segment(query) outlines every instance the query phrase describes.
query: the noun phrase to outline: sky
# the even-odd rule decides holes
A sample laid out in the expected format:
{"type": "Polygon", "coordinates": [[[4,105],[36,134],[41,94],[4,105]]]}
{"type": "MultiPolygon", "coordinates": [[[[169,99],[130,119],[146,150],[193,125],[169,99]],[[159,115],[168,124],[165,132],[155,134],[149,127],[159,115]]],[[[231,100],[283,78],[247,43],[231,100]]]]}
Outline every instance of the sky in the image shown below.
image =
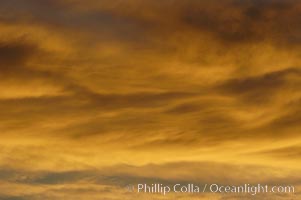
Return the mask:
{"type": "Polygon", "coordinates": [[[90,200],[205,199],[221,200],[250,199],[300,199],[301,177],[301,0],[211,0],[114,0],[0,0],[0,200],[90,200]],[[182,183],[234,185],[245,184],[294,185],[298,190],[293,194],[227,195],[204,193],[199,195],[179,194],[160,195],[129,193],[124,187],[138,183],[182,183]]]}

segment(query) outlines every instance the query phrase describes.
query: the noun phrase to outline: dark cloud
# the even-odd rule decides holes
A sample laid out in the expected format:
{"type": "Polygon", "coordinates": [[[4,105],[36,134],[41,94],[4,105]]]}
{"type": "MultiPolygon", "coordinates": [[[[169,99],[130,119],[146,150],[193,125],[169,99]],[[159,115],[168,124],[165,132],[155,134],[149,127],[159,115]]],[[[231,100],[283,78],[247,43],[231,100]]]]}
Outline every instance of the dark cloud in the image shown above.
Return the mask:
{"type": "Polygon", "coordinates": [[[202,109],[203,109],[205,108],[200,105],[196,103],[195,104],[191,103],[184,103],[186,104],[182,104],[174,107],[166,111],[167,113],[174,114],[187,114],[195,112],[197,112],[202,109]]]}
{"type": "Polygon", "coordinates": [[[300,177],[295,177],[293,173],[288,175],[285,178],[277,175],[277,171],[281,171],[286,169],[281,169],[271,168],[266,166],[252,165],[247,165],[243,166],[234,164],[227,164],[215,162],[172,162],[174,163],[156,164],[150,164],[138,167],[127,165],[118,165],[109,167],[103,169],[104,172],[115,173],[117,176],[135,174],[135,172],[140,172],[134,176],[140,177],[142,181],[143,178],[147,180],[148,177],[156,178],[160,178],[167,181],[178,182],[192,182],[200,184],[210,183],[214,180],[216,183],[223,184],[241,184],[246,182],[251,183],[254,181],[251,177],[256,175],[257,173],[261,174],[268,173],[262,177],[257,180],[257,183],[260,182],[263,184],[281,184],[287,182],[288,180],[292,183],[300,184],[300,177]],[[188,170],[192,174],[187,174],[188,170]]]}
{"type": "Polygon", "coordinates": [[[1,195],[0,193],[0,199],[3,200],[28,200],[28,198],[23,196],[11,196],[1,195]]]}
{"type": "Polygon", "coordinates": [[[233,79],[227,81],[218,87],[218,89],[227,94],[236,95],[243,98],[245,102],[254,103],[258,103],[267,102],[272,99],[274,94],[276,94],[282,90],[289,88],[292,89],[297,90],[299,89],[297,84],[295,85],[291,83],[295,80],[291,80],[288,78],[291,76],[295,76],[300,77],[301,71],[299,68],[290,68],[279,71],[276,71],[265,74],[259,76],[243,78],[233,79]]]}
{"type": "Polygon", "coordinates": [[[28,37],[21,37],[16,40],[12,40],[0,42],[0,77],[3,79],[0,81],[7,80],[13,83],[20,84],[24,84],[23,80],[26,84],[32,82],[37,81],[41,84],[42,83],[50,83],[54,84],[59,81],[61,84],[63,79],[61,75],[54,73],[49,70],[38,69],[33,67],[31,62],[46,53],[40,49],[39,45],[29,41],[28,37]]]}
{"type": "Polygon", "coordinates": [[[301,112],[300,108],[301,102],[300,100],[296,101],[293,101],[289,103],[284,106],[285,110],[285,112],[270,122],[271,123],[266,124],[266,126],[262,127],[265,131],[266,130],[270,128],[273,128],[274,135],[276,136],[280,135],[284,136],[289,135],[298,135],[301,123],[301,112]]]}
{"type": "Polygon", "coordinates": [[[296,110],[298,111],[293,111],[290,113],[286,115],[280,117],[276,119],[272,122],[272,125],[273,127],[282,129],[286,127],[289,129],[289,128],[293,128],[300,127],[301,118],[300,111],[301,110],[296,110]]]}
{"type": "Polygon", "coordinates": [[[263,151],[259,152],[255,152],[255,154],[257,154],[270,157],[272,156],[273,157],[279,158],[286,159],[290,160],[291,159],[297,160],[301,158],[301,146],[290,146],[288,147],[279,148],[263,151]]]}
{"type": "Polygon", "coordinates": [[[265,166],[255,165],[248,165],[242,166],[234,164],[227,164],[215,162],[172,162],[174,163],[156,164],[151,164],[139,166],[120,164],[99,169],[56,172],[56,171],[23,171],[8,169],[1,169],[0,174],[7,173],[6,177],[2,177],[2,180],[14,183],[20,183],[32,185],[55,185],[80,183],[90,183],[120,187],[130,184],[145,183],[164,183],[168,184],[183,183],[192,183],[201,184],[214,182],[220,184],[231,184],[231,185],[247,183],[276,184],[281,184],[289,182],[292,184],[300,184],[300,177],[295,175],[299,171],[292,171],[284,177],[278,174],[278,172],[286,171],[283,169],[278,169],[265,166]],[[253,180],[251,176],[256,176],[260,173],[265,175],[257,180],[253,180]]]}
{"type": "Polygon", "coordinates": [[[70,171],[66,172],[47,172],[40,176],[35,179],[27,181],[32,184],[51,184],[49,185],[56,184],[62,184],[75,183],[79,181],[92,181],[96,178],[97,174],[87,171],[70,171]]]}
{"type": "Polygon", "coordinates": [[[143,36],[150,27],[148,22],[138,18],[122,15],[121,16],[107,10],[97,9],[93,11],[92,10],[88,11],[78,9],[76,1],[70,1],[48,0],[41,2],[37,0],[21,1],[9,1],[5,0],[0,2],[2,14],[1,16],[2,20],[12,23],[38,24],[55,30],[58,29],[62,29],[71,34],[76,34],[83,31],[90,36],[94,35],[92,40],[96,39],[106,41],[110,40],[115,42],[119,40],[124,42],[129,41],[135,42],[140,41],[146,42],[147,38],[143,36]],[[13,11],[13,15],[9,14],[13,11]]]}
{"type": "Polygon", "coordinates": [[[181,99],[189,97],[197,96],[197,93],[183,92],[164,92],[162,93],[144,93],[124,94],[126,95],[118,94],[105,95],[97,94],[94,97],[95,104],[96,102],[99,107],[107,108],[105,107],[110,107],[114,108],[119,107],[124,108],[129,107],[127,108],[134,107],[157,107],[161,105],[161,106],[172,100],[174,101],[178,99],[181,99]]]}
{"type": "Polygon", "coordinates": [[[301,20],[298,9],[299,1],[282,1],[274,0],[264,1],[260,0],[252,1],[238,1],[226,0],[218,3],[215,1],[209,2],[194,2],[187,5],[182,14],[184,22],[199,30],[207,32],[223,42],[233,43],[237,44],[247,42],[260,42],[266,40],[271,40],[277,44],[285,44],[294,45],[300,43],[300,38],[297,33],[300,33],[300,29],[297,25],[301,20]]]}
{"type": "Polygon", "coordinates": [[[10,42],[4,41],[0,42],[0,69],[2,73],[14,71],[22,69],[28,60],[35,54],[36,50],[36,46],[28,43],[24,42],[20,39],[20,41],[14,41],[10,42]]]}

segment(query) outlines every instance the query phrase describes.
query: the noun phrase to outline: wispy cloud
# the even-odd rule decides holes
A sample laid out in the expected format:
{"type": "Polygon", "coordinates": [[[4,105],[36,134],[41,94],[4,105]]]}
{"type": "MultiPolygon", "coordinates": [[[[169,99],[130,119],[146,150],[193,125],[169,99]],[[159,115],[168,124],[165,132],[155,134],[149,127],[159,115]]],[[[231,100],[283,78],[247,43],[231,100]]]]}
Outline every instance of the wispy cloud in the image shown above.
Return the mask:
{"type": "MultiPolygon", "coordinates": [[[[234,0],[212,1],[176,0],[168,1],[134,0],[118,1],[104,0],[100,1],[58,0],[1,0],[0,5],[0,163],[0,199],[51,199],[147,199],[145,195],[127,194],[122,186],[142,181],[149,182],[160,181],[166,183],[194,181],[202,184],[206,182],[232,183],[259,182],[274,184],[300,184],[300,158],[300,85],[301,65],[300,52],[300,16],[301,2],[292,0],[284,1],[271,0],[240,1],[234,0]]],[[[202,199],[237,199],[237,195],[213,196],[206,194],[202,199]]],[[[164,197],[154,195],[153,199],[169,199],[202,198],[191,196],[174,196],[164,197]]],[[[289,197],[276,195],[277,200],[289,197]]],[[[267,199],[271,197],[267,195],[256,198],[267,199]]]]}

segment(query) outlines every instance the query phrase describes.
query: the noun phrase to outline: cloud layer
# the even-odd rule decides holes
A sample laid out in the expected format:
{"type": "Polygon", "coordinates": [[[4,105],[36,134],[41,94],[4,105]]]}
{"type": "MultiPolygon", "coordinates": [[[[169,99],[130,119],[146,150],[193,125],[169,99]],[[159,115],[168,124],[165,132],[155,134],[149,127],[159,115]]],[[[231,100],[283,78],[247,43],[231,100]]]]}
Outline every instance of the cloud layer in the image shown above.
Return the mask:
{"type": "MultiPolygon", "coordinates": [[[[125,185],[140,182],[184,183],[193,182],[201,184],[215,182],[222,184],[260,183],[275,184],[293,184],[300,188],[300,149],[301,61],[300,57],[301,29],[301,1],[255,0],[249,1],[225,0],[221,1],[169,0],[158,1],[144,0],[109,1],[49,0],[1,0],[0,5],[0,181],[0,198],[9,200],[46,199],[146,199],[150,196],[129,194],[123,189],[125,185]]],[[[153,199],[183,199],[187,198],[220,199],[250,199],[248,196],[224,196],[205,194],[201,196],[152,196],[153,199]]],[[[300,192],[293,197],[274,195],[275,199],[299,199],[300,192]]],[[[267,195],[256,198],[267,199],[272,197],[267,195]]]]}

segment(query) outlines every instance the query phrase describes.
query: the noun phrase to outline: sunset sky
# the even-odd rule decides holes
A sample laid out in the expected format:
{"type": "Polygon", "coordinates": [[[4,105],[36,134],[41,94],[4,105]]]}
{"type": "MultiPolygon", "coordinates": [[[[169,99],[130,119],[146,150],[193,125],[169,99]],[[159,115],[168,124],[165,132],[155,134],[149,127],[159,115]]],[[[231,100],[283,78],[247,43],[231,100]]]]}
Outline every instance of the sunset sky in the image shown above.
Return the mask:
{"type": "Polygon", "coordinates": [[[207,200],[264,199],[294,200],[301,199],[301,0],[67,0],[0,0],[0,200],[125,200],[198,199],[207,200]],[[292,185],[297,188],[296,194],[225,195],[205,193],[198,195],[180,194],[158,195],[130,193],[124,187],[130,184],[159,182],[168,184],[183,183],[237,185],[247,183],[253,184],[292,185]]]}

